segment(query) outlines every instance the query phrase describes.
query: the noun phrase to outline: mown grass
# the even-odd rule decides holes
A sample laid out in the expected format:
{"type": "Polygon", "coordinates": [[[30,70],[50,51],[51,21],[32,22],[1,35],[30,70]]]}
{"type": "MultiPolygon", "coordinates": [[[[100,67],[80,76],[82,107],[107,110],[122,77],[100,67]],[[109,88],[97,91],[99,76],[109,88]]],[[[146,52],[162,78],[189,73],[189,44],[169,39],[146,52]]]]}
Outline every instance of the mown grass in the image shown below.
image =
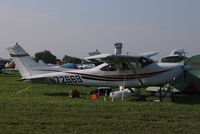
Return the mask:
{"type": "Polygon", "coordinates": [[[199,96],[176,96],[174,104],[167,98],[161,103],[154,102],[150,100],[145,102],[137,101],[131,98],[124,100],[126,101],[116,100],[112,103],[110,99],[103,101],[103,97],[98,99],[97,101],[92,101],[87,93],[95,88],[77,86],[77,87],[72,86],[54,85],[46,85],[26,83],[17,80],[21,77],[17,74],[9,74],[5,75],[0,75],[0,133],[5,134],[12,134],[53,133],[57,134],[61,133],[94,134],[111,134],[154,133],[200,133],[200,101],[199,96]],[[78,89],[81,93],[81,99],[70,99],[67,93],[73,89],[78,89]]]}

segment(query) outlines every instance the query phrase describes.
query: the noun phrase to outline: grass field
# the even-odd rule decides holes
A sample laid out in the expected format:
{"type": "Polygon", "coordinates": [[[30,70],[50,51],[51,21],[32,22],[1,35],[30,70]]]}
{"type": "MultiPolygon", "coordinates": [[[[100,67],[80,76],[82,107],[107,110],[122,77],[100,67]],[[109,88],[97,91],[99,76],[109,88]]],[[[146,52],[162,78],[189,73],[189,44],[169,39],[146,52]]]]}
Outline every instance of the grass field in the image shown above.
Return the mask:
{"type": "Polygon", "coordinates": [[[168,133],[192,133],[190,134],[200,133],[200,96],[190,96],[180,95],[175,97],[175,103],[172,103],[167,97],[162,103],[154,102],[150,100],[143,102],[134,100],[136,99],[129,98],[124,101],[116,100],[112,103],[110,99],[104,102],[102,97],[96,101],[92,101],[87,93],[95,88],[56,85],[45,85],[26,83],[17,80],[21,77],[16,74],[9,74],[7,75],[0,75],[0,134],[12,134],[53,133],[58,134],[62,133],[67,134],[67,133],[74,134],[123,134],[148,133],[153,134],[157,133],[161,134],[168,133]],[[78,89],[81,93],[81,99],[70,99],[67,93],[73,89],[78,89]]]}

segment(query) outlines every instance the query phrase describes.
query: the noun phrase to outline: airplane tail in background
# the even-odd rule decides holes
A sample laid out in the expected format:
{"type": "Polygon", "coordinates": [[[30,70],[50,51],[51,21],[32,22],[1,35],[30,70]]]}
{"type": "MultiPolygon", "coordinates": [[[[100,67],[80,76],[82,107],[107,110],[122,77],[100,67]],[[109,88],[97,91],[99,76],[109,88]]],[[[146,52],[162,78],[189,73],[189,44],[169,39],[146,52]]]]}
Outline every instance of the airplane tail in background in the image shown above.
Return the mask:
{"type": "Polygon", "coordinates": [[[192,65],[194,68],[199,68],[200,70],[200,55],[197,55],[193,56],[190,58],[186,60],[186,64],[192,65]]]}
{"type": "Polygon", "coordinates": [[[178,78],[177,79],[175,83],[175,88],[176,88],[182,92],[185,93],[200,93],[200,55],[196,55],[186,60],[185,63],[187,65],[192,65],[193,67],[194,68],[184,73],[178,78]]]}
{"type": "Polygon", "coordinates": [[[40,70],[44,69],[44,66],[41,65],[34,60],[21,46],[16,43],[17,44],[11,47],[7,48],[10,55],[14,61],[16,65],[16,66],[20,73],[22,77],[22,80],[25,76],[26,77],[34,75],[41,74],[41,71],[37,71],[40,69],[40,70]]]}

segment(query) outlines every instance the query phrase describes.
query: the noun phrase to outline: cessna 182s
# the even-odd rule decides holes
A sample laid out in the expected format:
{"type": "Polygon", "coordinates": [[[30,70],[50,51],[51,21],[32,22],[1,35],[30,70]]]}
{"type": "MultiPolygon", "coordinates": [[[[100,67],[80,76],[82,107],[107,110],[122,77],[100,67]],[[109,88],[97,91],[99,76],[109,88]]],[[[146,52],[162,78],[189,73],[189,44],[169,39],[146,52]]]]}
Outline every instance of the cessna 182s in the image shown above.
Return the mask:
{"type": "Polygon", "coordinates": [[[91,56],[87,58],[89,60],[94,59],[102,61],[102,64],[90,69],[86,69],[80,70],[76,69],[56,69],[45,67],[33,60],[29,55],[20,45],[17,44],[8,48],[9,53],[12,58],[16,64],[16,66],[22,76],[22,80],[27,80],[33,82],[40,83],[63,84],[68,84],[90,86],[98,86],[117,87],[121,86],[130,88],[133,87],[161,86],[171,81],[177,77],[184,72],[186,68],[183,64],[171,63],[158,63],[149,58],[147,54],[146,57],[142,56],[116,55],[118,54],[102,54],[91,56]]]}

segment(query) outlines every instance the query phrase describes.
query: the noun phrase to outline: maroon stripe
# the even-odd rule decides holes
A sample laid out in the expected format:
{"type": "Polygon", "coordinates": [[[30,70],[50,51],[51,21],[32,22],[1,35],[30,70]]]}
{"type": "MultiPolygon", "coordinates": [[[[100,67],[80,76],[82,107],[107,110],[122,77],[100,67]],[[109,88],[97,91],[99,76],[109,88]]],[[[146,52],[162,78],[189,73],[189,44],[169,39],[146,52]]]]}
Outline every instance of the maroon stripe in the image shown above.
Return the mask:
{"type": "Polygon", "coordinates": [[[11,57],[24,57],[29,56],[27,53],[25,54],[10,54],[11,57]]]}
{"type": "MultiPolygon", "coordinates": [[[[167,72],[173,69],[166,69],[168,70],[164,70],[155,72],[148,73],[138,74],[120,75],[104,75],[106,76],[93,75],[85,74],[73,72],[64,72],[66,73],[78,75],[81,75],[83,78],[88,79],[100,80],[107,81],[120,81],[125,79],[127,80],[139,78],[145,78],[154,76],[159,75],[162,73],[167,72]]],[[[62,72],[62,71],[50,69],[36,69],[34,70],[47,71],[58,72],[62,72]]]]}
{"type": "Polygon", "coordinates": [[[110,79],[115,80],[130,79],[134,79],[139,77],[140,78],[150,77],[155,76],[168,71],[173,70],[171,69],[166,69],[168,70],[164,70],[156,72],[146,73],[140,74],[136,75],[138,74],[124,75],[108,75],[104,76],[92,75],[84,74],[73,72],[68,72],[66,73],[81,75],[83,78],[83,76],[88,78],[101,79],[112,80],[110,79]]]}

